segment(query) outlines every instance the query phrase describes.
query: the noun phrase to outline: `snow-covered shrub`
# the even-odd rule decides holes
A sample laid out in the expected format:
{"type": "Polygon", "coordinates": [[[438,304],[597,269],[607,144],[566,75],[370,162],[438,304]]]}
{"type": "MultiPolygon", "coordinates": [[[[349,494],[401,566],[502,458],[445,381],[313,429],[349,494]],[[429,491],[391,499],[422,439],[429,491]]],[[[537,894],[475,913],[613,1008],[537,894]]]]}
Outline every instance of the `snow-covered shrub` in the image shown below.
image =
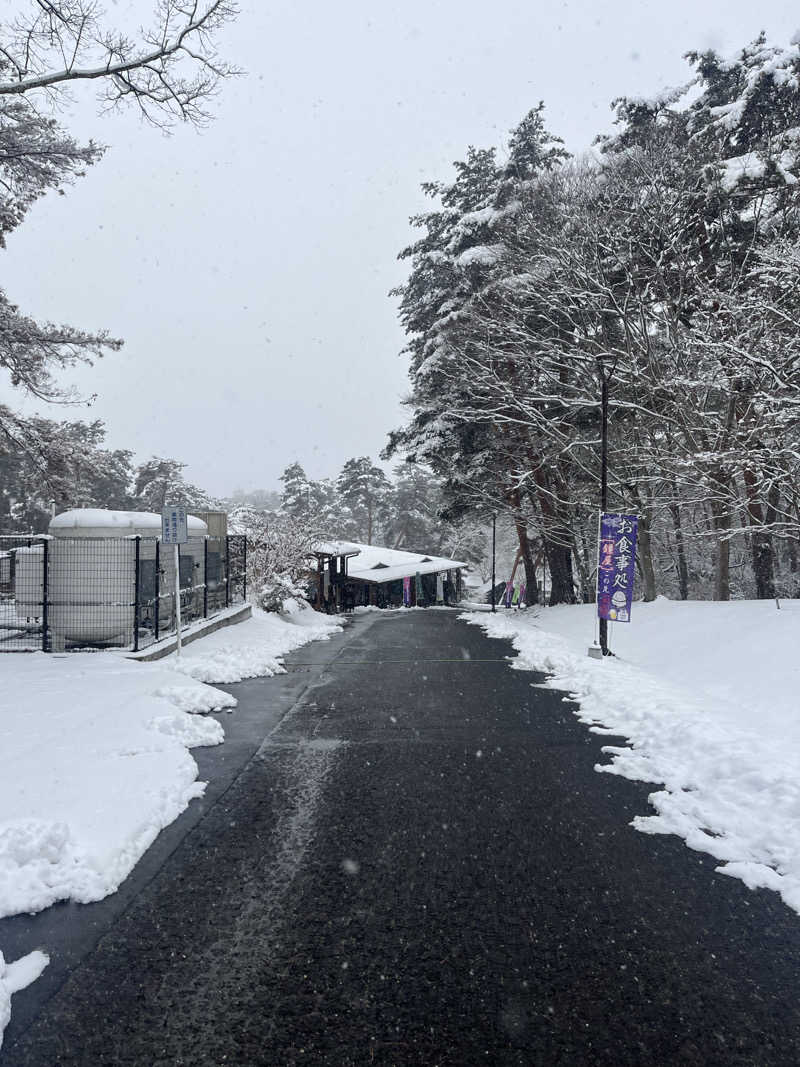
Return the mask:
{"type": "Polygon", "coordinates": [[[306,589],[286,573],[273,575],[268,575],[263,582],[258,593],[258,605],[267,612],[277,612],[283,614],[291,614],[297,604],[303,602],[306,597],[306,589]]]}
{"type": "Polygon", "coordinates": [[[255,601],[266,611],[285,612],[288,604],[305,598],[310,559],[317,534],[308,523],[286,514],[265,514],[252,509],[242,509],[237,515],[236,531],[247,535],[248,571],[248,587],[252,590],[255,601]]]}

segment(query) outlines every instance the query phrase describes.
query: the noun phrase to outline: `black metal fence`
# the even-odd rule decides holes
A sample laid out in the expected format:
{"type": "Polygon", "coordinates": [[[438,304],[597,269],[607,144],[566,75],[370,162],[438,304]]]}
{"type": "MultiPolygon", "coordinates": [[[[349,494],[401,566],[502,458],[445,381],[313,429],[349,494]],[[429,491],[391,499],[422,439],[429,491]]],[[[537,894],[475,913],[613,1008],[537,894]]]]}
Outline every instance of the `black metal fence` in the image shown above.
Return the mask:
{"type": "MultiPolygon", "coordinates": [[[[34,536],[0,536],[0,651],[65,651],[118,646],[138,651],[177,631],[174,548],[153,537],[99,538],[79,537],[69,538],[34,536]]],[[[178,563],[181,629],[246,599],[247,546],[245,536],[231,535],[225,538],[201,537],[179,546],[178,563]]]]}

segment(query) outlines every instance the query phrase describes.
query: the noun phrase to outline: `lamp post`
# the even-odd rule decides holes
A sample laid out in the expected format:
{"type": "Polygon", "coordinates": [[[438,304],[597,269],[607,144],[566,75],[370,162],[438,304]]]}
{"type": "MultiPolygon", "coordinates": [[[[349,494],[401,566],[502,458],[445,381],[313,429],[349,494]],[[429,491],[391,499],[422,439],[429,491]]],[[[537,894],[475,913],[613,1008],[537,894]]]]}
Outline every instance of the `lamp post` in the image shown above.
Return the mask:
{"type": "Polygon", "coordinates": [[[496,547],[496,512],[493,512],[492,519],[492,579],[491,602],[491,611],[496,614],[495,597],[495,588],[496,584],[495,571],[496,547]]]}
{"type": "MultiPolygon", "coordinates": [[[[608,405],[609,384],[613,370],[613,366],[606,369],[603,362],[609,356],[597,356],[596,360],[601,386],[601,490],[600,507],[601,515],[607,511],[608,483],[608,405]]],[[[612,655],[608,647],[608,621],[602,617],[599,621],[599,640],[602,656],[612,655]]],[[[598,567],[600,546],[598,541],[598,567]]],[[[600,533],[600,524],[598,524],[598,538],[600,533]]]]}

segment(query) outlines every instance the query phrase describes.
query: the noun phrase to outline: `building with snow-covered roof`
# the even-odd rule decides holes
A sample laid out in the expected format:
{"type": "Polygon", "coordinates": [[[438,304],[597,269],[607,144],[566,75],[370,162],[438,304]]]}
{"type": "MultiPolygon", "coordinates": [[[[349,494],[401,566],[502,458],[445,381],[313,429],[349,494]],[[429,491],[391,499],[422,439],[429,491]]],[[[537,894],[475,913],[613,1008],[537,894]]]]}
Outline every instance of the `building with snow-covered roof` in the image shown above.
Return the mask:
{"type": "Polygon", "coordinates": [[[350,542],[335,540],[318,540],[314,545],[312,550],[317,562],[316,572],[311,576],[310,598],[317,610],[339,612],[347,606],[344,596],[344,590],[348,574],[348,564],[350,559],[359,554],[361,546],[350,542]]]}
{"type": "Polygon", "coordinates": [[[345,566],[328,580],[339,587],[339,599],[345,608],[362,605],[372,605],[382,607],[407,606],[425,606],[456,603],[461,595],[461,570],[468,565],[464,562],[434,555],[350,542],[335,542],[345,566]]]}

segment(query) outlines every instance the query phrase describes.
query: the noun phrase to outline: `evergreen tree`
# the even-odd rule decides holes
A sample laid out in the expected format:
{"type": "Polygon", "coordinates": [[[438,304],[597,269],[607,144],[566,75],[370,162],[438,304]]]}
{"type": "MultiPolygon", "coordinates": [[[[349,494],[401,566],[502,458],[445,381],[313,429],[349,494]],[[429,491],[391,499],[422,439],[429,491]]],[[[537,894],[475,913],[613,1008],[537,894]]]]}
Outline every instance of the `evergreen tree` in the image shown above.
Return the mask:
{"type": "Polygon", "coordinates": [[[215,503],[203,490],[185,481],[182,472],[186,465],[178,461],[155,456],[136,467],[134,474],[133,494],[137,509],[160,513],[166,506],[179,505],[198,510],[211,510],[215,503]]]}
{"type": "Polygon", "coordinates": [[[41,532],[47,528],[53,505],[58,512],[77,507],[113,508],[126,510],[133,506],[130,489],[132,475],[131,454],[128,450],[108,450],[104,448],[105,428],[101,422],[57,422],[37,417],[27,421],[26,428],[30,440],[35,440],[38,447],[0,452],[0,532],[9,533],[24,531],[41,532]]]}
{"type": "Polygon", "coordinates": [[[337,479],[336,486],[339,507],[343,506],[349,513],[345,524],[347,536],[367,544],[378,543],[386,516],[389,490],[389,483],[383,470],[375,465],[367,455],[346,461],[337,479]]]}
{"type": "Polygon", "coordinates": [[[299,462],[294,462],[288,466],[281,475],[279,479],[283,485],[280,501],[282,510],[288,515],[298,519],[309,518],[313,508],[313,500],[311,484],[303,468],[299,462]]]}

